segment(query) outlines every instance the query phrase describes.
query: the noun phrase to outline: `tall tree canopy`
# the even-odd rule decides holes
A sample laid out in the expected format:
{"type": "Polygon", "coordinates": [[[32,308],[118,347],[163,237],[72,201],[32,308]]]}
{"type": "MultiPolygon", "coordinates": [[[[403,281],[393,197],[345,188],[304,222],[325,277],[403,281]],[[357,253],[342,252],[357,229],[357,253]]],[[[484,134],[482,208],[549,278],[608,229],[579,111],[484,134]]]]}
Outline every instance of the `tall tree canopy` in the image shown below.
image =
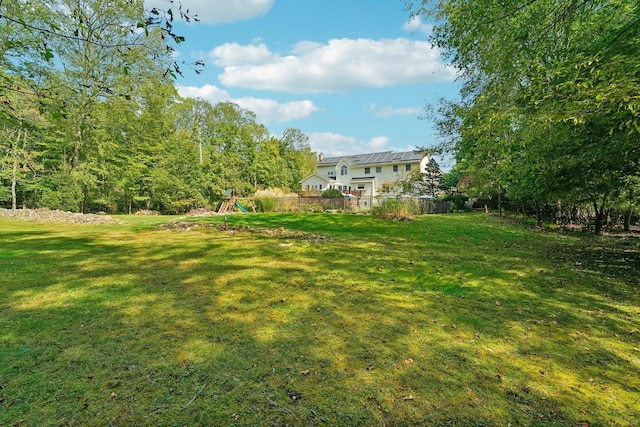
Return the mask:
{"type": "Polygon", "coordinates": [[[473,185],[479,193],[503,192],[512,198],[538,205],[554,200],[593,204],[596,215],[596,232],[600,231],[605,208],[623,191],[629,176],[638,176],[640,169],[640,7],[637,2],[622,0],[424,0],[407,4],[414,14],[435,23],[432,40],[459,70],[463,85],[460,102],[448,102],[440,106],[440,131],[448,137],[457,156],[459,170],[473,177],[473,185]]]}
{"type": "Polygon", "coordinates": [[[189,21],[194,18],[176,2],[168,1],[166,9],[145,10],[143,0],[0,0],[0,205],[56,208],[75,211],[132,211],[136,209],[155,209],[163,212],[174,213],[214,203],[230,188],[241,194],[249,194],[258,188],[285,187],[296,189],[315,158],[309,147],[306,136],[297,130],[289,130],[280,138],[271,136],[266,127],[257,122],[255,114],[232,103],[211,104],[203,100],[179,98],[174,82],[184,65],[198,67],[203,64],[178,64],[172,54],[173,47],[184,39],[173,32],[173,16],[189,21]]]}

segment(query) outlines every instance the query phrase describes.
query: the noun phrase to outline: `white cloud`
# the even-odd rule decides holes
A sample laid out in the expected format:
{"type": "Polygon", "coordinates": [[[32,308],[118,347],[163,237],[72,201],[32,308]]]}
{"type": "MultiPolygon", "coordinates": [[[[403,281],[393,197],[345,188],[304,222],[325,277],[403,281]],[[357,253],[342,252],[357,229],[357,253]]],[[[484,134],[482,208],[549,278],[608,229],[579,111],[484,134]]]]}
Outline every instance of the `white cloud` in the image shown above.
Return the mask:
{"type": "MultiPolygon", "coordinates": [[[[275,0],[180,0],[183,10],[189,10],[190,15],[197,15],[201,22],[211,24],[231,22],[248,19],[266,14],[274,4],[275,0]]],[[[145,0],[145,8],[149,9],[153,7],[157,7],[165,10],[172,7],[174,8],[174,16],[178,16],[176,8],[176,4],[172,5],[167,0],[145,0]]]]}
{"type": "Polygon", "coordinates": [[[221,46],[210,52],[216,63],[224,66],[224,72],[218,76],[221,83],[227,86],[298,93],[313,93],[344,92],[365,88],[407,84],[453,81],[456,76],[456,70],[452,67],[443,64],[440,51],[424,41],[415,41],[399,38],[378,40],[364,39],[334,39],[325,44],[301,42],[294,47],[291,54],[286,56],[270,52],[263,44],[243,46],[234,43],[221,46]]]}
{"type": "Polygon", "coordinates": [[[368,143],[371,148],[376,150],[380,149],[384,149],[384,147],[386,147],[390,140],[388,137],[384,136],[379,136],[371,139],[368,143]]]}
{"type": "Polygon", "coordinates": [[[274,56],[265,44],[254,44],[243,46],[236,43],[227,43],[212,50],[209,55],[214,61],[215,65],[222,67],[229,67],[253,64],[264,64],[273,61],[274,56]]]}
{"type": "Polygon", "coordinates": [[[374,116],[388,118],[388,117],[397,116],[417,115],[424,109],[417,107],[405,107],[399,108],[388,106],[378,109],[378,107],[375,103],[369,104],[369,110],[374,116]]]}
{"type": "Polygon", "coordinates": [[[414,16],[408,21],[403,25],[402,29],[409,32],[413,33],[417,32],[421,32],[428,36],[432,35],[433,29],[433,25],[424,24],[422,20],[419,16],[414,16]]]}
{"type": "Polygon", "coordinates": [[[261,123],[267,124],[272,122],[281,123],[308,117],[319,109],[311,101],[307,100],[286,102],[287,103],[279,103],[274,100],[270,99],[247,97],[243,97],[233,101],[243,108],[254,112],[261,123]]]}
{"type": "Polygon", "coordinates": [[[209,101],[213,105],[218,104],[216,103],[231,101],[230,95],[224,90],[209,84],[207,84],[201,87],[187,86],[178,85],[177,88],[180,95],[184,97],[199,98],[209,101]]]}
{"type": "Polygon", "coordinates": [[[329,132],[316,132],[308,134],[309,142],[313,151],[324,153],[328,157],[385,151],[394,151],[405,150],[390,146],[390,138],[383,136],[374,137],[367,141],[357,139],[357,138],[329,132]]]}
{"type": "Polygon", "coordinates": [[[232,98],[227,91],[212,85],[207,84],[201,87],[185,86],[178,86],[178,91],[180,95],[184,97],[199,98],[209,101],[212,105],[222,102],[232,102],[247,110],[254,112],[259,123],[267,124],[272,122],[281,123],[308,117],[319,109],[311,101],[307,100],[295,101],[280,103],[274,100],[270,99],[248,97],[232,98]]]}

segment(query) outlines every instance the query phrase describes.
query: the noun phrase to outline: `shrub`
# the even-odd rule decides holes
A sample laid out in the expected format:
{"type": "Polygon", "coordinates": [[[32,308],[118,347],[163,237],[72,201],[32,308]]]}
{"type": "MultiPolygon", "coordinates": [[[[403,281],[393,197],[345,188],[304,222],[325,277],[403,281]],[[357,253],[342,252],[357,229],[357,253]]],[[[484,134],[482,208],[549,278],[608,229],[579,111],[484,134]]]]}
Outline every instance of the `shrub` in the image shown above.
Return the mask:
{"type": "Polygon", "coordinates": [[[254,196],[255,198],[269,196],[267,197],[284,198],[296,198],[299,196],[295,193],[291,193],[288,189],[273,188],[271,189],[259,190],[255,192],[254,196]]]}
{"type": "Polygon", "coordinates": [[[302,211],[308,213],[321,213],[325,211],[324,207],[321,204],[317,203],[313,203],[311,204],[307,204],[303,206],[302,211]]]}
{"type": "Polygon", "coordinates": [[[455,210],[466,210],[467,208],[466,204],[465,204],[468,199],[468,196],[459,194],[448,194],[443,198],[440,200],[446,201],[450,201],[452,204],[452,209],[455,210]]]}
{"type": "Polygon", "coordinates": [[[406,199],[383,199],[378,206],[373,206],[372,211],[373,215],[380,218],[399,221],[406,220],[412,220],[414,215],[418,212],[418,207],[415,201],[406,199]]]}
{"type": "Polygon", "coordinates": [[[256,197],[254,200],[257,212],[275,212],[277,205],[277,199],[272,196],[268,196],[264,196],[256,197]]]}
{"type": "Polygon", "coordinates": [[[327,189],[321,193],[321,198],[336,198],[336,199],[344,197],[340,191],[336,189],[332,188],[328,189],[327,189]]]}

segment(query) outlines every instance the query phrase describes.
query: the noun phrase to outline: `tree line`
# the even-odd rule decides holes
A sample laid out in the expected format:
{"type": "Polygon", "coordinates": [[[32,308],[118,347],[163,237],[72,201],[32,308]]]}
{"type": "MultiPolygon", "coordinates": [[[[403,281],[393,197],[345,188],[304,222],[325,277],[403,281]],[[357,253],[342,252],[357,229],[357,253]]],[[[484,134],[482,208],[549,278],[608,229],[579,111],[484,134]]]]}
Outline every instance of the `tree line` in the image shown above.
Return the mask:
{"type": "Polygon", "coordinates": [[[173,8],[145,10],[140,0],[72,0],[42,1],[0,0],[0,205],[7,207],[44,207],[80,212],[129,212],[139,209],[151,209],[166,213],[176,213],[216,203],[228,188],[245,195],[266,187],[299,189],[299,180],[313,171],[316,161],[306,135],[292,127],[276,138],[257,120],[254,113],[229,102],[213,105],[203,100],[180,97],[175,88],[176,78],[186,70],[199,73],[203,64],[178,63],[174,58],[175,46],[185,39],[173,32],[173,19],[197,20],[179,5],[168,4],[173,8]]]}
{"type": "Polygon", "coordinates": [[[608,211],[613,207],[625,210],[627,227],[640,202],[640,3],[628,0],[421,0],[407,3],[407,8],[416,16],[435,23],[431,39],[458,70],[462,86],[459,100],[444,100],[428,109],[429,117],[435,117],[444,148],[452,151],[456,159],[455,173],[459,179],[458,187],[473,196],[509,200],[512,205],[540,214],[546,206],[588,206],[593,213],[596,233],[600,233],[608,211]]]}

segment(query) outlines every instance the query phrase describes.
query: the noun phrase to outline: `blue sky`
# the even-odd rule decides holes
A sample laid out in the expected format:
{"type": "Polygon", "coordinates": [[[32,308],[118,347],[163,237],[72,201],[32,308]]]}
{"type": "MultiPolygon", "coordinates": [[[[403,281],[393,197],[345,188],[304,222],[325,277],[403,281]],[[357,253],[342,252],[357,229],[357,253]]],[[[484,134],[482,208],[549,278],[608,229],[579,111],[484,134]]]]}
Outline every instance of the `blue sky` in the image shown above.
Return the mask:
{"type": "MultiPolygon", "coordinates": [[[[432,124],[419,118],[426,104],[442,97],[455,98],[458,91],[453,68],[446,65],[439,51],[428,43],[429,26],[418,20],[411,20],[402,0],[182,0],[183,7],[198,15],[200,22],[193,24],[176,23],[176,33],[186,36],[186,41],[178,46],[179,61],[204,60],[206,65],[200,75],[187,69],[178,81],[180,95],[206,99],[212,103],[230,101],[256,113],[258,121],[266,126],[273,135],[280,135],[288,127],[298,128],[308,136],[313,150],[331,156],[391,150],[404,151],[420,146],[431,146],[436,142],[432,124]]],[[[146,7],[167,7],[166,0],[145,0],[146,7]]]]}

